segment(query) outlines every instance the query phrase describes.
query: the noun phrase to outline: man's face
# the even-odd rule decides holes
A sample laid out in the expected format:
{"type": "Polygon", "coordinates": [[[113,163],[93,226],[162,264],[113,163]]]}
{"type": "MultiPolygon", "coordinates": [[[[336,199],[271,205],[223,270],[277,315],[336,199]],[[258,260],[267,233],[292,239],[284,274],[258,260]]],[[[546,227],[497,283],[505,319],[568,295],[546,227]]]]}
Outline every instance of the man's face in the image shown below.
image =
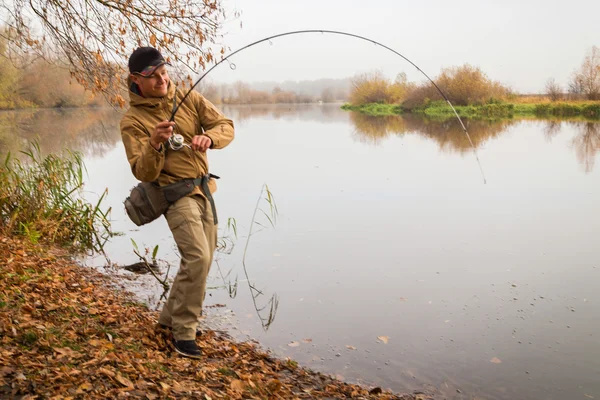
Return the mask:
{"type": "Polygon", "coordinates": [[[144,97],[163,97],[167,95],[169,83],[170,79],[165,65],[162,65],[155,70],[152,75],[146,77],[132,73],[131,77],[132,81],[136,83],[144,97]]]}

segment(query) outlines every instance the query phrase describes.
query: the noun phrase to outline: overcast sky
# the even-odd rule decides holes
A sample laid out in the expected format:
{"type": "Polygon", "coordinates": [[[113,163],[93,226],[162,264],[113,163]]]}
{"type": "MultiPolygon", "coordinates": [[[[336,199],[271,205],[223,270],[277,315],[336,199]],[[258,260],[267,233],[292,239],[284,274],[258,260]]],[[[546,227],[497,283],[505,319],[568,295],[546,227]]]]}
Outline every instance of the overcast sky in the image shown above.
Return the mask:
{"type": "MultiPolygon", "coordinates": [[[[226,23],[224,42],[232,51],[264,37],[292,30],[313,29],[341,30],[379,41],[404,55],[432,77],[437,76],[441,68],[467,63],[479,67],[491,78],[499,81],[522,93],[543,91],[546,80],[552,76],[560,84],[565,85],[574,69],[580,66],[587,51],[593,45],[600,46],[600,0],[478,0],[410,0],[224,0],[226,9],[242,11],[240,18],[226,23]]],[[[349,77],[359,73],[379,70],[391,78],[404,71],[411,80],[421,81],[423,77],[407,62],[384,49],[349,37],[315,34],[305,34],[275,39],[272,44],[264,43],[246,50],[232,58],[237,67],[235,71],[223,64],[208,76],[218,82],[274,80],[278,81],[349,77]]]]}

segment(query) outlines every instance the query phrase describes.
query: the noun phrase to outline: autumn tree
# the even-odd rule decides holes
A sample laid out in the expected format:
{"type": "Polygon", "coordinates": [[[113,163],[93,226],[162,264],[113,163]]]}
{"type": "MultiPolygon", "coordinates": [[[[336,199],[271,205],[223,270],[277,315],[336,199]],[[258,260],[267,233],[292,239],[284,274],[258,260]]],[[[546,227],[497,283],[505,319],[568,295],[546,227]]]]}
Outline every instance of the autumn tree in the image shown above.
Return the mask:
{"type": "Polygon", "coordinates": [[[126,74],[128,56],[138,46],[150,45],[158,48],[169,61],[191,80],[191,74],[198,72],[225,50],[219,43],[222,37],[220,29],[226,17],[221,0],[0,0],[0,14],[8,30],[1,35],[8,43],[13,56],[40,57],[53,62],[63,60],[67,62],[72,77],[87,89],[105,94],[113,103],[125,104],[120,94],[120,85],[126,74]]]}
{"type": "Polygon", "coordinates": [[[20,71],[5,57],[7,50],[7,41],[0,37],[0,109],[9,108],[14,108],[19,103],[20,99],[18,94],[19,88],[20,71]]]}
{"type": "Polygon", "coordinates": [[[570,92],[576,94],[583,94],[589,100],[600,100],[600,47],[593,46],[588,52],[580,68],[573,73],[571,80],[569,84],[570,92]]]}
{"type": "Polygon", "coordinates": [[[546,91],[546,94],[550,97],[551,101],[559,101],[562,96],[562,90],[560,86],[555,80],[554,78],[550,78],[546,83],[545,87],[546,91]]]}

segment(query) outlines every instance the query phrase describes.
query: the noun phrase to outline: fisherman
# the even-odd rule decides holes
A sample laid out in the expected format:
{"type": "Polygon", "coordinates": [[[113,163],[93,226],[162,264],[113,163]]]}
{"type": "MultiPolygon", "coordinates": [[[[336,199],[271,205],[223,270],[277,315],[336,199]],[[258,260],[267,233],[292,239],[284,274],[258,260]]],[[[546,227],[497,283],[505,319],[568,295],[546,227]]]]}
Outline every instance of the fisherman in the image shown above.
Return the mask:
{"type": "Polygon", "coordinates": [[[177,91],[168,74],[167,63],[159,51],[152,47],[138,47],[130,56],[128,65],[130,74],[128,78],[130,105],[120,124],[122,138],[133,175],[142,182],[157,182],[161,187],[188,178],[201,178],[202,184],[170,206],[165,216],[181,256],[180,266],[158,321],[163,327],[172,329],[175,350],[182,355],[191,358],[198,358],[203,354],[196,342],[196,331],[205,295],[206,283],[217,241],[217,219],[212,194],[216,189],[215,177],[209,174],[207,149],[222,149],[234,139],[234,126],[232,120],[228,119],[198,92],[192,91],[177,111],[175,121],[169,121],[174,100],[179,103],[185,95],[177,91]],[[187,146],[174,145],[173,138],[182,139],[175,134],[181,134],[187,146]]]}

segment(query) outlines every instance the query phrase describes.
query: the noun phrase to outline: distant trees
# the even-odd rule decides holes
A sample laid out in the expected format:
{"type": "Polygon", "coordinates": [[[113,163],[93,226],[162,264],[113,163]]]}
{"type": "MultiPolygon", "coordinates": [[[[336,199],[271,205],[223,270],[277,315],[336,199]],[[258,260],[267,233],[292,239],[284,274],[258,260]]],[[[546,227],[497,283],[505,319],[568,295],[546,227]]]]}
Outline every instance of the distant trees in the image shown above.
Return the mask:
{"type": "Polygon", "coordinates": [[[315,102],[317,100],[312,96],[298,93],[276,87],[268,91],[254,89],[250,84],[239,81],[232,84],[224,84],[202,83],[198,89],[201,94],[215,104],[282,104],[305,103],[315,102]]]}
{"type": "Polygon", "coordinates": [[[5,57],[7,49],[7,44],[6,40],[0,37],[0,109],[13,108],[19,106],[20,100],[18,95],[19,87],[20,71],[5,57]]]}
{"type": "Polygon", "coordinates": [[[336,100],[334,92],[332,88],[326,88],[322,91],[321,96],[321,101],[325,103],[330,103],[335,101],[336,100]]]}
{"type": "Polygon", "coordinates": [[[549,78],[546,83],[545,87],[546,93],[552,102],[553,101],[557,101],[561,99],[562,97],[562,90],[560,86],[555,80],[554,78],[549,78]]]}
{"type": "Polygon", "coordinates": [[[94,99],[90,92],[86,92],[82,85],[73,82],[66,63],[61,66],[57,63],[51,64],[40,58],[26,63],[21,60],[19,69],[13,64],[13,60],[8,57],[8,42],[0,36],[0,109],[10,109],[35,106],[50,107],[61,107],[82,106],[101,103],[101,99],[94,99]]]}
{"type": "Polygon", "coordinates": [[[588,52],[580,68],[574,72],[569,83],[569,93],[578,94],[584,95],[587,100],[600,100],[600,47],[593,46],[588,52]]]}

